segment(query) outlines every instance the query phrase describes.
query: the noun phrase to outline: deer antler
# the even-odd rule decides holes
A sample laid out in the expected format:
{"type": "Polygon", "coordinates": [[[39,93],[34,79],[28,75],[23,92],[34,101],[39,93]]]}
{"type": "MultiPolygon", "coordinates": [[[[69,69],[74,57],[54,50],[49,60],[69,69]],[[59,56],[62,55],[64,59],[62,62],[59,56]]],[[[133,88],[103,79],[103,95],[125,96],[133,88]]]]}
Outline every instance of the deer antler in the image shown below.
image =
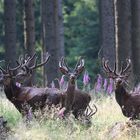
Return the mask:
{"type": "Polygon", "coordinates": [[[130,75],[131,69],[131,60],[130,59],[126,59],[127,64],[125,68],[123,66],[121,62],[121,69],[119,73],[116,72],[116,66],[117,68],[116,63],[116,61],[114,65],[114,70],[111,69],[108,64],[109,61],[108,60],[104,60],[104,57],[102,60],[102,64],[104,71],[109,75],[107,76],[113,79],[120,77],[121,78],[126,78],[130,75]]]}
{"type": "Polygon", "coordinates": [[[7,74],[7,71],[5,70],[1,67],[0,66],[0,70],[1,70],[3,74],[7,74]]]}
{"type": "Polygon", "coordinates": [[[8,76],[12,76],[13,72],[20,68],[22,64],[20,63],[21,64],[17,64],[19,65],[14,68],[10,68],[10,63],[8,63],[6,67],[6,70],[1,67],[0,68],[1,73],[3,73],[3,75],[8,76]]]}
{"type": "Polygon", "coordinates": [[[46,56],[46,57],[45,61],[41,62],[43,63],[37,64],[37,57],[35,58],[35,62],[33,66],[28,68],[31,70],[32,70],[42,66],[46,64],[48,61],[50,57],[50,55],[47,51],[46,56]]]}
{"type": "MultiPolygon", "coordinates": [[[[59,67],[60,69],[63,74],[67,74],[70,70],[63,56],[59,62],[59,67]]],[[[74,73],[75,71],[78,75],[79,74],[83,71],[84,67],[84,59],[80,58],[77,63],[74,69],[74,73]]]]}
{"type": "Polygon", "coordinates": [[[63,56],[59,62],[59,67],[63,74],[64,74],[68,73],[69,69],[69,68],[64,58],[63,56]]]}
{"type": "Polygon", "coordinates": [[[50,57],[49,53],[47,51],[46,55],[46,59],[42,62],[43,63],[37,64],[37,59],[36,52],[33,56],[29,57],[31,56],[27,57],[27,54],[25,59],[24,62],[23,61],[21,62],[21,58],[20,61],[20,62],[17,63],[21,63],[22,63],[22,69],[23,67],[24,69],[24,67],[29,70],[33,70],[46,64],[48,61],[50,57]],[[30,65],[33,59],[35,59],[35,61],[33,65],[31,67],[30,65]]]}
{"type": "Polygon", "coordinates": [[[77,63],[75,67],[74,72],[75,70],[77,74],[80,74],[84,69],[84,59],[82,59],[81,56],[77,63]]]}
{"type": "MultiPolygon", "coordinates": [[[[0,65],[0,71],[5,74],[7,74],[6,70],[4,70],[0,65]]],[[[5,60],[1,60],[0,62],[3,62],[5,60]]]]}
{"type": "Polygon", "coordinates": [[[29,58],[27,54],[26,53],[25,58],[24,62],[26,66],[30,66],[30,64],[35,57],[36,59],[36,53],[34,53],[34,55],[30,57],[29,55],[29,58]]]}
{"type": "Polygon", "coordinates": [[[79,59],[80,60],[78,60],[76,65],[74,69],[75,71],[80,68],[83,67],[84,67],[84,58],[83,60],[81,56],[79,59]]]}
{"type": "Polygon", "coordinates": [[[114,70],[111,69],[108,64],[110,62],[108,60],[104,60],[104,57],[102,60],[102,65],[105,72],[107,73],[109,77],[114,79],[115,78],[119,76],[116,71],[116,61],[114,65],[114,70]]]}
{"type": "Polygon", "coordinates": [[[97,108],[95,104],[92,105],[95,107],[95,111],[93,113],[93,110],[90,106],[89,104],[88,107],[85,112],[85,116],[88,120],[89,119],[95,114],[96,114],[97,110],[97,108]]]}
{"type": "Polygon", "coordinates": [[[125,74],[123,73],[127,73],[125,72],[130,73],[131,71],[131,60],[130,59],[126,59],[127,65],[125,66],[127,67],[123,69],[123,66],[121,72],[120,71],[120,75],[125,74]],[[127,71],[128,71],[128,72],[127,72],[127,71]]]}

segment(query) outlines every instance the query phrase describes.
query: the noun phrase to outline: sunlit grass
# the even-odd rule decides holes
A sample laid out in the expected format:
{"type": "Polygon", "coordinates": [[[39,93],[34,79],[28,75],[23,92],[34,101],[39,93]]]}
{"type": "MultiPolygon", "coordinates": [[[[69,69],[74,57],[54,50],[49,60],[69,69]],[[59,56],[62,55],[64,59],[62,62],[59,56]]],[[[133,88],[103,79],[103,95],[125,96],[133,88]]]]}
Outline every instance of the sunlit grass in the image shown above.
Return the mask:
{"type": "MultiPolygon", "coordinates": [[[[8,124],[9,124],[13,132],[11,136],[10,135],[8,139],[13,140],[11,139],[26,140],[108,140],[112,138],[108,135],[110,128],[116,124],[116,122],[124,122],[124,123],[128,121],[128,119],[122,115],[120,107],[119,107],[114,98],[115,97],[103,97],[100,99],[94,99],[91,104],[91,107],[93,103],[97,105],[98,109],[98,112],[94,115],[92,119],[92,123],[91,127],[87,127],[83,125],[78,121],[74,120],[73,116],[69,118],[69,122],[68,120],[62,120],[55,117],[53,118],[46,119],[42,121],[35,121],[37,120],[32,121],[30,125],[26,126],[19,113],[11,103],[5,98],[0,98],[0,115],[2,115],[8,120],[8,124]]],[[[134,136],[127,135],[127,132],[123,131],[124,134],[122,135],[120,130],[120,136],[116,137],[116,139],[123,140],[137,140],[140,138],[138,134],[134,136]]]]}

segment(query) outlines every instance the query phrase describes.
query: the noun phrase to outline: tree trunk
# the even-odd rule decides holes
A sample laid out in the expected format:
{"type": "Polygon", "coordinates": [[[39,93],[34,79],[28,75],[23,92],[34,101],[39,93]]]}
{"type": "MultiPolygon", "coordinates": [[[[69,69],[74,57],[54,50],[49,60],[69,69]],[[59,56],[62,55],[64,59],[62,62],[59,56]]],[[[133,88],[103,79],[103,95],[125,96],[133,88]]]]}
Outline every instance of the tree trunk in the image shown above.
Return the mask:
{"type": "Polygon", "coordinates": [[[59,70],[58,65],[60,57],[64,54],[64,47],[63,30],[63,26],[62,9],[62,5],[61,7],[62,1],[60,0],[56,0],[54,1],[50,0],[46,0],[46,17],[45,30],[44,28],[45,34],[45,38],[46,44],[45,42],[46,48],[46,50],[51,54],[51,58],[49,62],[48,63],[46,73],[47,71],[47,81],[49,86],[50,84],[53,80],[59,76],[59,70]]]}
{"type": "MultiPolygon", "coordinates": [[[[41,32],[42,46],[42,62],[45,58],[46,48],[46,29],[45,25],[47,21],[46,14],[46,10],[47,12],[46,7],[46,0],[41,0],[41,28],[42,26],[41,32]]],[[[47,85],[46,84],[47,77],[46,72],[46,68],[47,67],[43,66],[42,76],[43,74],[42,78],[43,76],[43,86],[47,85]]]]}
{"type": "Polygon", "coordinates": [[[4,0],[4,9],[5,25],[5,57],[6,63],[9,63],[10,62],[12,66],[15,66],[16,64],[16,1],[14,0],[4,0]]]}
{"type": "Polygon", "coordinates": [[[101,58],[104,57],[104,58],[109,60],[110,66],[113,68],[115,60],[115,25],[114,8],[114,0],[100,0],[99,5],[100,13],[100,17],[101,33],[101,58]]]}
{"type": "Polygon", "coordinates": [[[133,70],[135,75],[134,76],[135,80],[135,84],[138,84],[140,81],[140,1],[138,0],[131,0],[132,16],[132,49],[133,65],[134,63],[133,70]]]}
{"type": "Polygon", "coordinates": [[[64,46],[64,28],[63,21],[62,6],[62,0],[58,0],[57,2],[56,0],[56,6],[57,4],[56,8],[56,12],[58,12],[58,14],[56,14],[56,19],[58,23],[57,26],[58,32],[57,30],[58,35],[56,36],[58,36],[58,40],[57,41],[59,44],[59,57],[64,56],[65,55],[64,46]]]}
{"type": "MultiPolygon", "coordinates": [[[[33,0],[25,0],[24,3],[25,7],[24,11],[25,9],[25,14],[24,29],[24,41],[25,45],[26,53],[31,56],[35,53],[35,26],[34,11],[34,4],[33,0]]],[[[35,80],[34,82],[35,72],[33,72],[32,77],[30,83],[31,85],[34,84],[35,80]]]]}
{"type": "Polygon", "coordinates": [[[17,28],[17,33],[21,33],[22,34],[18,34],[17,39],[17,54],[18,56],[24,53],[22,52],[25,52],[24,41],[24,21],[23,23],[24,19],[24,0],[17,0],[17,9],[16,7],[17,15],[17,24],[16,22],[17,28]]]}
{"type": "MultiPolygon", "coordinates": [[[[126,62],[126,59],[129,58],[131,59],[132,58],[131,45],[131,5],[130,0],[115,0],[115,23],[116,27],[115,25],[116,37],[116,53],[117,69],[119,70],[121,66],[121,61],[126,62]]],[[[130,80],[131,86],[133,82],[133,72],[132,72],[130,80]]]]}

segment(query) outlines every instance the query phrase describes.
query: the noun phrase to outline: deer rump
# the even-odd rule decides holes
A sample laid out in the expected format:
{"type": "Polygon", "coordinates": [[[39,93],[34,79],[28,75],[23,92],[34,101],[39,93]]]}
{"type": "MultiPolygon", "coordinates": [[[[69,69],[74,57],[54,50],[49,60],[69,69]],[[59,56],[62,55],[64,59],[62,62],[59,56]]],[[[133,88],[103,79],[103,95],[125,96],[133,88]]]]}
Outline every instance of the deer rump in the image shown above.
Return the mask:
{"type": "Polygon", "coordinates": [[[127,94],[127,95],[124,102],[123,102],[121,106],[123,115],[127,117],[129,117],[133,119],[140,119],[140,95],[138,94],[127,94]]]}
{"type": "Polygon", "coordinates": [[[19,111],[20,112],[24,111],[26,110],[24,105],[27,105],[28,107],[27,109],[28,111],[30,107],[34,113],[35,109],[36,110],[40,109],[41,110],[47,106],[48,105],[50,105],[48,101],[49,96],[52,94],[59,94],[60,91],[57,89],[42,88],[32,87],[21,87],[19,88],[20,94],[18,95],[17,96],[13,102],[16,107],[19,111]]]}
{"type": "Polygon", "coordinates": [[[74,100],[72,106],[72,113],[74,114],[75,118],[78,118],[78,116],[83,114],[89,104],[91,100],[91,96],[88,94],[83,92],[81,93],[82,92],[78,90],[74,91],[76,92],[74,98],[74,100]]]}
{"type": "MultiPolygon", "coordinates": [[[[91,100],[91,96],[85,92],[81,92],[81,90],[78,90],[78,89],[73,92],[75,92],[74,95],[73,104],[72,102],[71,109],[72,113],[77,120],[80,114],[81,115],[82,115],[88,106],[91,100]]],[[[67,101],[66,102],[67,98],[67,93],[64,93],[62,99],[61,104],[62,102],[62,107],[63,107],[67,106],[65,105],[67,101]]]]}

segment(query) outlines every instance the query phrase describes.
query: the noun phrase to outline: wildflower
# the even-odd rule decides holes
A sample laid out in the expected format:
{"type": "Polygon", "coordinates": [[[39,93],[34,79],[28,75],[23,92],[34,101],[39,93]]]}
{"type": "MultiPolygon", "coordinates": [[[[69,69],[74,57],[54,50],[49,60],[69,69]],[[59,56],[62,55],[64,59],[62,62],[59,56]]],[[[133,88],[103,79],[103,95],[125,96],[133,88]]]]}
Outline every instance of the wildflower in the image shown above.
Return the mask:
{"type": "Polygon", "coordinates": [[[107,89],[107,79],[104,79],[104,83],[103,86],[105,92],[107,89]]]}
{"type": "Polygon", "coordinates": [[[64,76],[66,75],[62,75],[62,76],[59,82],[61,88],[63,86],[64,82],[64,76]]]}
{"type": "Polygon", "coordinates": [[[60,117],[64,117],[64,112],[66,109],[64,106],[58,113],[59,118],[60,117]]]}
{"type": "Polygon", "coordinates": [[[102,83],[102,78],[100,74],[98,74],[97,84],[95,88],[96,91],[101,91],[102,83]]]}
{"type": "Polygon", "coordinates": [[[90,79],[89,75],[87,71],[85,71],[83,78],[83,82],[84,86],[88,85],[90,80],[90,79]]]}
{"type": "Polygon", "coordinates": [[[111,77],[110,80],[107,90],[107,93],[110,94],[113,92],[113,79],[111,77]]]}
{"type": "Polygon", "coordinates": [[[54,80],[53,82],[52,80],[51,87],[51,88],[55,88],[54,80]]]}

